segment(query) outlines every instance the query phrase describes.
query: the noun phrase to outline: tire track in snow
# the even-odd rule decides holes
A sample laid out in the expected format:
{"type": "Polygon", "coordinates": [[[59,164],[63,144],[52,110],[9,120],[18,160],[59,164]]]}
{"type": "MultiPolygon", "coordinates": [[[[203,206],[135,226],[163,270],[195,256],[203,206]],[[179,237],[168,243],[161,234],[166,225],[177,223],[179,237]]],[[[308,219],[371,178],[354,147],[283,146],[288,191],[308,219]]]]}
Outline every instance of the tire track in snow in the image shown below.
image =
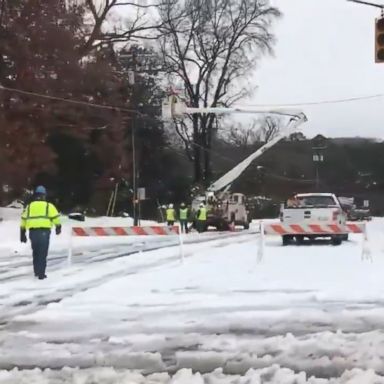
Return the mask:
{"type": "MultiPolygon", "coordinates": [[[[81,247],[74,253],[73,264],[85,265],[85,264],[101,262],[115,259],[127,256],[141,252],[147,252],[160,249],[179,246],[178,240],[172,240],[159,242],[152,239],[145,239],[144,242],[136,242],[129,244],[118,244],[112,247],[109,244],[107,249],[100,251],[100,248],[90,248],[81,247]],[[140,244],[143,244],[145,248],[137,249],[140,244]],[[147,244],[145,240],[150,240],[147,244]],[[123,247],[123,252],[120,251],[123,247]]],[[[0,262],[0,283],[20,279],[18,278],[29,276],[31,272],[32,256],[26,255],[10,255],[8,259],[13,259],[16,257],[22,257],[26,261],[16,261],[9,263],[3,262],[8,258],[2,258],[0,262]],[[12,269],[21,267],[29,268],[22,273],[13,273],[12,269]]],[[[213,233],[208,237],[204,237],[188,239],[188,236],[184,240],[184,244],[195,244],[208,242],[218,240],[223,238],[223,236],[230,237],[242,236],[246,234],[257,234],[257,231],[251,231],[234,232],[236,233],[221,232],[213,233]]],[[[48,273],[62,269],[67,262],[67,251],[61,252],[52,252],[48,259],[48,273]]]]}
{"type": "MultiPolygon", "coordinates": [[[[0,329],[4,329],[11,320],[16,316],[30,314],[38,310],[51,303],[59,302],[65,298],[98,286],[111,279],[119,278],[139,273],[145,270],[156,268],[180,260],[179,250],[177,249],[175,254],[171,256],[163,258],[159,261],[148,263],[144,263],[133,268],[121,269],[115,272],[105,274],[96,278],[76,284],[76,287],[70,286],[55,292],[51,292],[44,294],[34,295],[35,291],[28,291],[32,294],[27,298],[21,300],[17,300],[1,307],[1,300],[0,303],[1,313],[5,315],[0,316],[0,329]]],[[[239,242],[254,241],[257,233],[252,231],[245,232],[227,233],[223,240],[223,236],[192,239],[184,243],[186,245],[198,245],[213,242],[212,247],[223,246],[233,244],[233,239],[239,239],[239,242]]],[[[105,258],[98,261],[112,261],[121,258],[140,253],[136,249],[135,251],[125,252],[105,258]]],[[[169,244],[160,246],[154,246],[141,251],[142,253],[146,253],[167,248],[178,248],[179,244],[169,244]]],[[[185,254],[185,258],[193,257],[195,251],[190,251],[185,254]]],[[[85,263],[80,266],[84,267],[81,271],[86,269],[87,263],[85,263]]],[[[3,279],[3,282],[10,280],[3,279]]],[[[5,298],[0,296],[0,300],[5,298]]]]}

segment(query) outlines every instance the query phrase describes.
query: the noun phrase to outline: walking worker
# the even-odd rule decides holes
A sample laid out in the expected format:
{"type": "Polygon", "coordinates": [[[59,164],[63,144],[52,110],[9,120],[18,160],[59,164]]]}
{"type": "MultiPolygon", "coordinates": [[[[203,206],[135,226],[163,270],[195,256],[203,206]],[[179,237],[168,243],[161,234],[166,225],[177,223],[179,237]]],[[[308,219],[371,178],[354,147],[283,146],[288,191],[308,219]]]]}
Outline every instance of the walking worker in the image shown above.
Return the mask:
{"type": "Polygon", "coordinates": [[[179,211],[179,219],[182,233],[188,233],[188,218],[189,212],[188,207],[186,207],[185,203],[181,203],[179,211]]]}
{"type": "Polygon", "coordinates": [[[44,186],[38,186],[30,203],[25,208],[22,214],[21,220],[20,237],[21,242],[26,243],[27,241],[26,231],[28,230],[33,254],[33,266],[35,276],[42,280],[47,277],[45,273],[46,271],[47,257],[49,248],[50,236],[52,227],[55,226],[56,235],[60,235],[61,231],[60,215],[54,205],[46,201],[47,192],[44,186]]]}
{"type": "Polygon", "coordinates": [[[204,232],[206,229],[207,225],[207,209],[203,203],[201,203],[197,212],[196,220],[197,218],[196,224],[196,228],[199,233],[204,232]]]}
{"type": "Polygon", "coordinates": [[[175,222],[176,218],[175,211],[173,204],[169,204],[169,205],[166,211],[166,217],[167,225],[169,226],[173,226],[175,222]]]}

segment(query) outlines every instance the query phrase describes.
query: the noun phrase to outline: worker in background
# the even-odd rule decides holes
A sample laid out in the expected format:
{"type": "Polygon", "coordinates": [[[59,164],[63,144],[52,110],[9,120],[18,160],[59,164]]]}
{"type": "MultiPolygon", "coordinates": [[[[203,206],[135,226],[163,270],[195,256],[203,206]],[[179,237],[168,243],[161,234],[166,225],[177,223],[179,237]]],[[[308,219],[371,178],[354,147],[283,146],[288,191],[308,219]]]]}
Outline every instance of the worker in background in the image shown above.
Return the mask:
{"type": "Polygon", "coordinates": [[[203,232],[206,230],[207,224],[207,209],[203,203],[201,203],[197,212],[196,219],[196,228],[199,233],[203,232]]]}
{"type": "Polygon", "coordinates": [[[188,223],[189,211],[188,207],[186,207],[185,203],[181,203],[179,210],[179,222],[180,220],[181,231],[184,233],[188,233],[188,223]]]}
{"type": "Polygon", "coordinates": [[[173,204],[169,204],[168,208],[166,210],[166,217],[167,225],[169,226],[173,226],[175,222],[176,218],[175,210],[173,204]]]}
{"type": "Polygon", "coordinates": [[[26,206],[22,214],[21,220],[20,237],[21,242],[26,243],[27,239],[26,231],[28,230],[33,254],[33,266],[35,276],[42,280],[46,278],[46,268],[50,237],[52,227],[55,226],[56,235],[60,235],[61,231],[60,215],[54,205],[46,201],[47,192],[44,186],[38,186],[35,191],[30,203],[26,206]]]}

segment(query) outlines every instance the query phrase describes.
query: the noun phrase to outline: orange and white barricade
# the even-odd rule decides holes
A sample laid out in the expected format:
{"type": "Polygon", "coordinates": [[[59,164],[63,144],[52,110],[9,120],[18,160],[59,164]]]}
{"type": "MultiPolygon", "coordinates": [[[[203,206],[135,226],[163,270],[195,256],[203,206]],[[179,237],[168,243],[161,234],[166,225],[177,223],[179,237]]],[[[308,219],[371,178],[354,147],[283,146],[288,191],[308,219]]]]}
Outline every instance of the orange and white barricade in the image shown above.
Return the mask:
{"type": "Polygon", "coordinates": [[[265,223],[261,221],[260,224],[260,233],[258,253],[258,262],[260,262],[264,256],[265,240],[265,235],[276,236],[282,236],[289,235],[293,236],[300,235],[306,236],[317,235],[340,235],[352,233],[353,234],[363,234],[362,251],[362,259],[369,259],[369,250],[367,246],[368,237],[367,234],[367,226],[365,222],[347,223],[345,225],[331,224],[286,224],[277,222],[273,223],[265,223]]]}
{"type": "Polygon", "coordinates": [[[180,226],[141,226],[143,227],[135,226],[130,227],[72,227],[71,229],[69,250],[68,257],[68,263],[72,264],[73,244],[74,237],[94,237],[139,236],[178,236],[180,247],[180,255],[182,262],[184,259],[183,240],[180,226]]]}
{"type": "Polygon", "coordinates": [[[267,235],[275,235],[279,236],[290,235],[331,235],[337,235],[346,234],[350,233],[361,234],[365,233],[366,229],[366,223],[347,223],[346,225],[330,224],[295,224],[273,223],[268,224],[264,224],[264,233],[267,235]]]}

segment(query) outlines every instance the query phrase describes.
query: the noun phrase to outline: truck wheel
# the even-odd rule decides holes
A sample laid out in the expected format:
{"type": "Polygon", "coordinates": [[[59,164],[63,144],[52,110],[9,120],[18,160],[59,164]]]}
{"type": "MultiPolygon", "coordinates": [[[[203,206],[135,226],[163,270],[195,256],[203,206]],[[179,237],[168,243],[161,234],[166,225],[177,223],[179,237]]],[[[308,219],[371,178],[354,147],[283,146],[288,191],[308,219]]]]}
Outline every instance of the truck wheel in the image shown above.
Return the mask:
{"type": "Polygon", "coordinates": [[[342,244],[342,237],[340,236],[335,236],[331,238],[331,243],[333,246],[337,246],[342,244]]]}
{"type": "Polygon", "coordinates": [[[217,230],[221,232],[228,231],[229,231],[230,228],[229,227],[228,223],[224,222],[221,222],[216,225],[217,230]]]}
{"type": "Polygon", "coordinates": [[[304,236],[296,236],[296,241],[298,245],[302,245],[304,242],[304,236]]]}
{"type": "Polygon", "coordinates": [[[309,243],[312,244],[313,244],[316,239],[316,237],[314,236],[310,236],[309,239],[309,243]]]}
{"type": "Polygon", "coordinates": [[[292,240],[293,238],[292,236],[288,235],[284,235],[283,237],[282,235],[282,240],[283,246],[288,246],[292,240]]]}
{"type": "Polygon", "coordinates": [[[341,236],[343,242],[344,241],[348,241],[349,239],[349,234],[345,234],[341,236]]]}
{"type": "Polygon", "coordinates": [[[243,226],[244,228],[244,230],[248,230],[250,227],[250,226],[249,222],[245,222],[243,226]]]}

